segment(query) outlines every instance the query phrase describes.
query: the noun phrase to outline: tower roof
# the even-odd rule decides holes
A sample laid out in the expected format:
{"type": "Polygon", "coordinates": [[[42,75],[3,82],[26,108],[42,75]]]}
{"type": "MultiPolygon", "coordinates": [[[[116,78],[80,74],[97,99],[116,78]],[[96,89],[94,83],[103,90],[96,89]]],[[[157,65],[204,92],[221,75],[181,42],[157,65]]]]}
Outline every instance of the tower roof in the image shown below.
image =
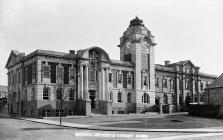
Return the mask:
{"type": "Polygon", "coordinates": [[[144,26],[143,21],[144,20],[139,19],[136,15],[135,19],[131,20],[130,23],[129,27],[134,26],[138,26],[139,25],[144,26]]]}

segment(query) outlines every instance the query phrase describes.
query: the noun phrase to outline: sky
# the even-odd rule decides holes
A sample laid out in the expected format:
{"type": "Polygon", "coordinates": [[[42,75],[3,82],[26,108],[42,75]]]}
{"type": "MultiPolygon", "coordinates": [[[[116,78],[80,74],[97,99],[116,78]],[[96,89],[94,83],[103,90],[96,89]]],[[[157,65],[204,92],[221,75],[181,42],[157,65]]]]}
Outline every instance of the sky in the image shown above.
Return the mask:
{"type": "Polygon", "coordinates": [[[209,74],[220,75],[223,71],[222,52],[223,42],[223,0],[18,0],[0,0],[0,85],[7,85],[7,71],[5,67],[8,58],[12,49],[28,54],[37,49],[54,50],[64,52],[69,52],[69,50],[75,50],[84,49],[93,46],[98,46],[104,49],[109,55],[111,59],[120,59],[119,48],[116,46],[120,43],[119,39],[128,27],[131,20],[137,16],[144,21],[144,25],[154,34],[157,45],[155,48],[155,63],[163,65],[165,60],[169,60],[172,62],[176,62],[184,60],[191,60],[195,65],[200,67],[200,71],[209,74]]]}

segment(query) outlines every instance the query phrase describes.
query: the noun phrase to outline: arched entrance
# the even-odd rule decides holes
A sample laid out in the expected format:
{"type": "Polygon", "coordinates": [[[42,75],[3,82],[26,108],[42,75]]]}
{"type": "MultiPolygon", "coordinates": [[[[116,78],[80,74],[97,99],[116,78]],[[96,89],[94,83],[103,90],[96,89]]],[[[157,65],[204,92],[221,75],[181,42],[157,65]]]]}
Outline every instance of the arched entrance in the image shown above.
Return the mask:
{"type": "Polygon", "coordinates": [[[89,98],[91,101],[91,109],[95,109],[95,90],[90,90],[89,93],[89,98]]]}

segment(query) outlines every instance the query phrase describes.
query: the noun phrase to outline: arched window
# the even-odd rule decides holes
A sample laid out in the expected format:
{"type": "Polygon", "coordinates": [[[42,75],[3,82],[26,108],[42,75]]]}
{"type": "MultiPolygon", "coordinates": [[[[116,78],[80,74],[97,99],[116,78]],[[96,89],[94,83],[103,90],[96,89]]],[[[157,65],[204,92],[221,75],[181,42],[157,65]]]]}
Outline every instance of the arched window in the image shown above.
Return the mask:
{"type": "Polygon", "coordinates": [[[127,95],[127,102],[130,103],[131,103],[131,93],[130,91],[127,95]]]}
{"type": "Polygon", "coordinates": [[[150,98],[148,94],[146,93],[145,92],[142,96],[142,102],[145,103],[150,103],[150,98]]]}
{"type": "Polygon", "coordinates": [[[62,100],[62,88],[58,88],[57,91],[57,100],[62,100]]]}
{"type": "Polygon", "coordinates": [[[100,53],[98,51],[94,50],[90,50],[89,52],[89,56],[90,60],[89,61],[90,65],[89,72],[89,80],[91,81],[95,81],[99,80],[97,78],[98,72],[97,74],[98,70],[97,72],[98,62],[100,61],[101,57],[100,53]]]}
{"type": "Polygon", "coordinates": [[[49,88],[45,87],[44,86],[43,93],[43,100],[49,100],[49,88]]]}
{"type": "Polygon", "coordinates": [[[113,92],[111,90],[109,94],[109,98],[112,102],[113,100],[113,92]]]}
{"type": "Polygon", "coordinates": [[[168,104],[168,98],[166,94],[164,94],[163,99],[163,104],[168,104]]]}
{"type": "Polygon", "coordinates": [[[70,89],[69,94],[69,100],[74,100],[74,89],[70,89]]]}
{"type": "Polygon", "coordinates": [[[122,102],[122,92],[118,92],[118,102],[122,102]]]}

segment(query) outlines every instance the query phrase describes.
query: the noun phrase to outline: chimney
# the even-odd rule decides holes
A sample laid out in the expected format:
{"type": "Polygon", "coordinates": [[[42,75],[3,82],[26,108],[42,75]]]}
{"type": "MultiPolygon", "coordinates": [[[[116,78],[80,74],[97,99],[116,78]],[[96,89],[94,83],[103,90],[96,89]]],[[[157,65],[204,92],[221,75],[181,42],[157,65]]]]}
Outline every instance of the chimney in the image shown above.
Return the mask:
{"type": "Polygon", "coordinates": [[[69,50],[70,55],[71,54],[75,54],[75,50],[69,50]]]}
{"type": "Polygon", "coordinates": [[[165,66],[168,66],[170,63],[170,61],[168,60],[166,61],[165,62],[165,66]]]}

